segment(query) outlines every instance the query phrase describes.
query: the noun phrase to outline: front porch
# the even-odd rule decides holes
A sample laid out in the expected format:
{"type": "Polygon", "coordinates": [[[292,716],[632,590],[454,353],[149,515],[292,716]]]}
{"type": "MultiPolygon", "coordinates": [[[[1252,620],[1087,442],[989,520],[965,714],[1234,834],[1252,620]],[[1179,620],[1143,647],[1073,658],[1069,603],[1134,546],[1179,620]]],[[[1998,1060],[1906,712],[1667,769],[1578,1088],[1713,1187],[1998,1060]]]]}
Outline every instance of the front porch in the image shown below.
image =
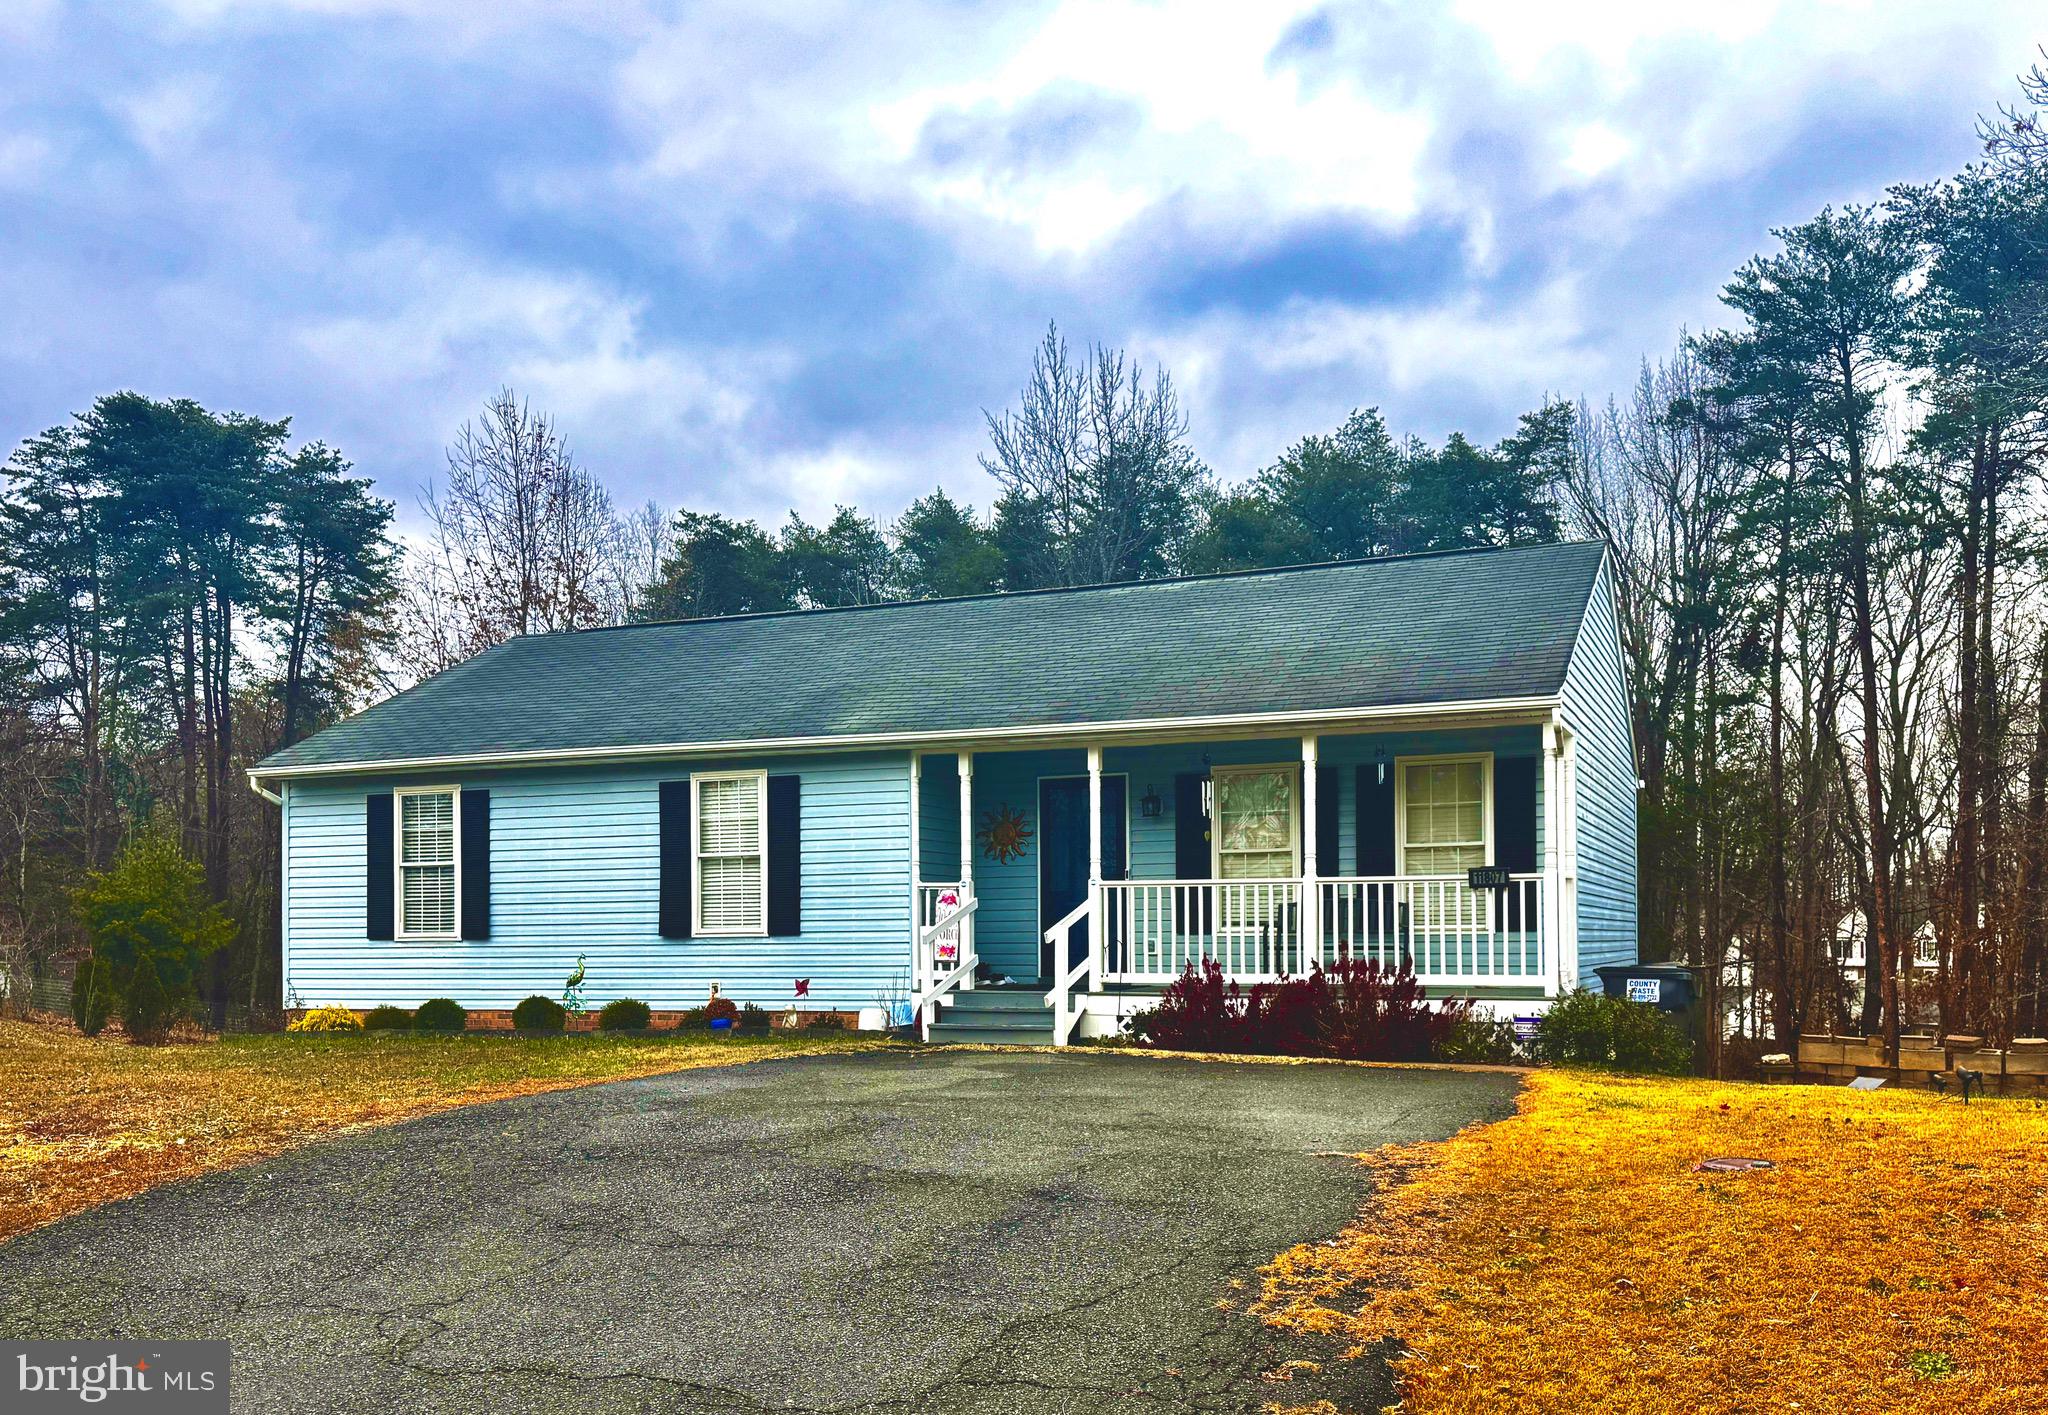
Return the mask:
{"type": "Polygon", "coordinates": [[[1347,953],[1394,969],[1406,960],[1432,995],[1470,997],[1516,1011],[1574,985],[1571,736],[1552,716],[1429,728],[918,754],[912,770],[914,849],[913,1003],[921,1035],[1065,1042],[1115,1030],[1123,1016],[1147,1005],[1189,965],[1213,958],[1233,981],[1248,983],[1302,975],[1347,953]]]}

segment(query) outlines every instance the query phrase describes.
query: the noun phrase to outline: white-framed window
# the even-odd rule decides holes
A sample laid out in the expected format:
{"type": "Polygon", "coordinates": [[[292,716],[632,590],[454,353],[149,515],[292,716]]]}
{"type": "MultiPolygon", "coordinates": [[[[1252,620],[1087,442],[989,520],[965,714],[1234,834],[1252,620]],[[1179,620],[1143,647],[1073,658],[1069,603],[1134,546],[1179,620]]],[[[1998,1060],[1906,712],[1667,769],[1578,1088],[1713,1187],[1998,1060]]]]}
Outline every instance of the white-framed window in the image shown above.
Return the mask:
{"type": "Polygon", "coordinates": [[[695,774],[692,778],[693,934],[700,936],[766,936],[766,772],[757,770],[695,774]]]}
{"type": "Polygon", "coordinates": [[[1286,879],[1299,877],[1301,852],[1300,765],[1296,764],[1214,767],[1211,830],[1216,879],[1286,879]]]}
{"type": "Polygon", "coordinates": [[[1403,875],[1462,875],[1467,869],[1492,863],[1494,856],[1492,786],[1493,754],[1476,754],[1397,758],[1396,767],[1396,814],[1400,838],[1398,870],[1403,875]]]}
{"type": "Polygon", "coordinates": [[[394,790],[397,921],[397,937],[403,940],[453,939],[459,937],[460,903],[460,873],[457,833],[459,787],[405,787],[394,790]]]}

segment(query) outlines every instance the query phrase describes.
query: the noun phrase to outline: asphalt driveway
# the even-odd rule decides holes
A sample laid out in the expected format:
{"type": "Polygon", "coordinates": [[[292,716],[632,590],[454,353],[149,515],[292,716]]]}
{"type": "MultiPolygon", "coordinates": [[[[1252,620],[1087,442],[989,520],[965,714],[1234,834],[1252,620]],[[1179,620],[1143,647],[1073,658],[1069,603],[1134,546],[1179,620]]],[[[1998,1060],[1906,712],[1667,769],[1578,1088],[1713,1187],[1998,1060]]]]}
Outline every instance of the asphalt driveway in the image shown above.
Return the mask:
{"type": "MultiPolygon", "coordinates": [[[[230,1338],[236,1411],[706,1411],[1077,1412],[1139,1409],[1253,1411],[1275,1394],[1257,1375],[1287,1356],[1255,1321],[1217,1305],[1278,1250],[1340,1229],[1366,1192],[1360,1170],[1332,1154],[1439,1136],[1509,1110],[1515,1084],[1509,1076],[1341,1067],[1214,1064],[1116,1056],[903,1051],[791,1059],[585,1088],[462,1110],[313,1145],[264,1164],[186,1182],[73,1218],[0,1246],[0,1337],[230,1338]]],[[[1290,1403],[1325,1394],[1365,1406],[1379,1377],[1368,1363],[1350,1363],[1338,1387],[1287,1388],[1290,1403]]]]}

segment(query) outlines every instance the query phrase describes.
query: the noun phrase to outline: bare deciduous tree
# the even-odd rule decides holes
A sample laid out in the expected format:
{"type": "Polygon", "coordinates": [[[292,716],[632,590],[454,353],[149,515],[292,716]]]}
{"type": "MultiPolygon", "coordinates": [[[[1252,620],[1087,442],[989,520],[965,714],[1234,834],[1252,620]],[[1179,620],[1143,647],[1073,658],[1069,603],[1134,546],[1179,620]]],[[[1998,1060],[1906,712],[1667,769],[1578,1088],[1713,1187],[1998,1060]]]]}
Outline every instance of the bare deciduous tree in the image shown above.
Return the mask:
{"type": "Polygon", "coordinates": [[[1124,353],[1095,345],[1077,363],[1056,327],[1050,326],[1034,355],[1032,372],[1015,411],[984,413],[992,448],[979,460],[1010,496],[1023,499],[1046,529],[1031,568],[1038,583],[1049,585],[1107,582],[1160,573],[1175,537],[1184,533],[1207,472],[1187,444],[1188,422],[1169,374],[1161,367],[1150,374],[1124,353]]]}
{"type": "Polygon", "coordinates": [[[481,417],[464,425],[447,454],[447,484],[424,490],[421,503],[430,527],[426,542],[409,555],[399,610],[404,674],[424,677],[515,636],[597,626],[620,621],[627,611],[626,534],[601,483],[576,463],[553,421],[506,388],[490,399],[481,417]]]}

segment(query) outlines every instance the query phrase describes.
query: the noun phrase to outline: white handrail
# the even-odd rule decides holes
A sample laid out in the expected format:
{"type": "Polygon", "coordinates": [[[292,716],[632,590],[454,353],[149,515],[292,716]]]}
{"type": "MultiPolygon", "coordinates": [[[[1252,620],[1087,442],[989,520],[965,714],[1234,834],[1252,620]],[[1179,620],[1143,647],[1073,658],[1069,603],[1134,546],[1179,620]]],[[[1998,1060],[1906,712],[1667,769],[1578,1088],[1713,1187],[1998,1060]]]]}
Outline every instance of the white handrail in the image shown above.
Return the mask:
{"type": "Polygon", "coordinates": [[[1077,1010],[1070,1012],[1070,999],[1074,982],[1088,972],[1096,950],[1095,930],[1091,929],[1088,950],[1077,964],[1068,962],[1072,928],[1092,911],[1092,898],[1087,898],[1043,933],[1045,942],[1053,946],[1054,984],[1046,996],[1046,1004],[1053,1009],[1053,1043],[1056,1048],[1065,1046],[1079,1014],[1077,1010]]]}
{"type": "Polygon", "coordinates": [[[920,929],[916,959],[923,986],[913,999],[914,1014],[918,1020],[920,1040],[927,1040],[937,1003],[964,980],[971,978],[978,964],[972,917],[978,908],[978,898],[969,893],[958,909],[920,929]],[[931,961],[937,936],[946,929],[959,927],[961,943],[960,954],[954,967],[941,976],[932,977],[935,966],[931,961]]]}

